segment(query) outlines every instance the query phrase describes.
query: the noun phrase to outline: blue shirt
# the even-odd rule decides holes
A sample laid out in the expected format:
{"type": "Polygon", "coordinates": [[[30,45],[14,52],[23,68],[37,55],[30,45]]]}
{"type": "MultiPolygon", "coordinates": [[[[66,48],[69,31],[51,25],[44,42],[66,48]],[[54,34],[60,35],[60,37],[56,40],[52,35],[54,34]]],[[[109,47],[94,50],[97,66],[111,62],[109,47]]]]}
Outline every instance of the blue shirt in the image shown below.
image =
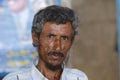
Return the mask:
{"type": "MultiPolygon", "coordinates": [[[[22,70],[18,72],[12,73],[7,75],[3,80],[49,80],[36,68],[33,64],[33,66],[24,70],[22,70]]],[[[85,75],[86,74],[81,71],[76,69],[68,68],[64,68],[61,76],[60,80],[88,80],[87,76],[85,75]]]]}

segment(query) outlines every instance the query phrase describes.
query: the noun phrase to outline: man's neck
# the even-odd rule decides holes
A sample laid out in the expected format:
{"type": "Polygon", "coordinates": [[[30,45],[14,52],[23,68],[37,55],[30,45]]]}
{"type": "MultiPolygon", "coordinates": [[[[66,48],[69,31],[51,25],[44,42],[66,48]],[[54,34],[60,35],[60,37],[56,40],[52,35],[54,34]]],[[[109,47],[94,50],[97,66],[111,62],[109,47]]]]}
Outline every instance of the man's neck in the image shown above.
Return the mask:
{"type": "Polygon", "coordinates": [[[49,80],[60,80],[61,75],[63,70],[62,67],[61,67],[56,70],[52,70],[47,67],[43,62],[39,62],[37,66],[36,66],[39,71],[49,80]]]}

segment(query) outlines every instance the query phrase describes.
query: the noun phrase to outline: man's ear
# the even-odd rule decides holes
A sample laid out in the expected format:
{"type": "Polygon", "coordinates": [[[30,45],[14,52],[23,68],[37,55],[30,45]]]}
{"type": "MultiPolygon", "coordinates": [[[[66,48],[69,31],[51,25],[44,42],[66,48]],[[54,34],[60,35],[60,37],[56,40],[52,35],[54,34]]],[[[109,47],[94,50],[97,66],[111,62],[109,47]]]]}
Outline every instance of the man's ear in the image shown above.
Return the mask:
{"type": "Polygon", "coordinates": [[[32,30],[32,34],[33,46],[39,46],[39,40],[36,33],[33,31],[32,30]]]}

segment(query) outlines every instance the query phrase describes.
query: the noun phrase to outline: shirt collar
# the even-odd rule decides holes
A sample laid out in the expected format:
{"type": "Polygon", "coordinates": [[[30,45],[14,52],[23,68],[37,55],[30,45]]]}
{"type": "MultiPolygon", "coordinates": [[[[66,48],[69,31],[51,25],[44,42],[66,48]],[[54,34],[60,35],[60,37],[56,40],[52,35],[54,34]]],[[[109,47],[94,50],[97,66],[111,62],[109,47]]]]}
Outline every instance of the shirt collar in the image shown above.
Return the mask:
{"type": "MultiPolygon", "coordinates": [[[[33,80],[49,80],[36,68],[34,64],[32,67],[32,76],[33,80]]],[[[64,79],[65,69],[66,68],[63,68],[63,70],[60,80],[64,80],[63,77],[64,79]]]]}
{"type": "Polygon", "coordinates": [[[44,76],[40,71],[39,73],[39,71],[35,66],[34,64],[32,67],[32,76],[33,80],[49,80],[45,77],[44,76]]]}

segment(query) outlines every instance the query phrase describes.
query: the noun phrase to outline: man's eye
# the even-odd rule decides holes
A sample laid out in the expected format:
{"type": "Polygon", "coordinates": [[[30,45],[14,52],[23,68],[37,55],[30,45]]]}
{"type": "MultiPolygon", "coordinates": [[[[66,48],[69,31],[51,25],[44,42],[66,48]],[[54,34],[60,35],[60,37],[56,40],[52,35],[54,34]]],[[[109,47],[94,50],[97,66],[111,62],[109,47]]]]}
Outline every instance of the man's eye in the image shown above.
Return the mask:
{"type": "Polygon", "coordinates": [[[53,38],[55,36],[51,34],[50,35],[49,33],[48,38],[53,38]]]}
{"type": "Polygon", "coordinates": [[[64,40],[68,40],[68,37],[67,36],[63,36],[62,39],[64,40]]]}

